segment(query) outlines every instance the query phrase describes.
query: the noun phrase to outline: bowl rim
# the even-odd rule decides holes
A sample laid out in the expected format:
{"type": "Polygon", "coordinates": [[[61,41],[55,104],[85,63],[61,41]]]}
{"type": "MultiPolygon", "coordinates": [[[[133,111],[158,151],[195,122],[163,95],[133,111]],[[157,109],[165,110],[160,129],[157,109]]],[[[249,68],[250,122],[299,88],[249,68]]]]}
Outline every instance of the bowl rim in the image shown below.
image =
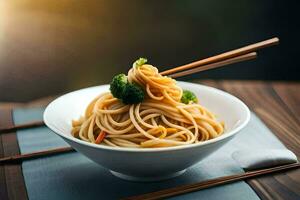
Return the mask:
{"type": "Polygon", "coordinates": [[[222,90],[212,87],[200,84],[181,81],[176,81],[183,84],[188,84],[200,86],[207,89],[212,90],[233,100],[240,104],[246,113],[246,119],[240,124],[230,131],[218,137],[212,139],[197,143],[193,144],[183,145],[169,147],[147,148],[141,148],[119,147],[114,147],[103,145],[95,144],[81,140],[70,135],[67,135],[63,133],[50,123],[47,118],[49,111],[55,104],[66,96],[71,94],[80,92],[84,90],[108,86],[107,84],[97,86],[89,87],[77,90],[70,92],[58,97],[48,104],[43,114],[43,119],[46,126],[50,129],[56,134],[64,139],[86,146],[98,149],[105,150],[113,151],[130,152],[135,152],[139,153],[148,152],[155,152],[174,151],[187,149],[194,148],[202,146],[206,146],[210,144],[216,143],[233,136],[241,130],[247,125],[250,120],[250,111],[246,104],[241,100],[233,95],[226,92],[222,90]]]}

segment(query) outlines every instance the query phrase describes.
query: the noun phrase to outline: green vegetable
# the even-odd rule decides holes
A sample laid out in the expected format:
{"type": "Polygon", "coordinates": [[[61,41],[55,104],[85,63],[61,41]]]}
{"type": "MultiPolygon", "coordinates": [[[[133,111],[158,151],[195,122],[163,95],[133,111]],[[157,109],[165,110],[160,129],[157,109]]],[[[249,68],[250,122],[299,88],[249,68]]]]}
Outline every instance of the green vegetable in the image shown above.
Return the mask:
{"type": "Polygon", "coordinates": [[[119,99],[125,104],[134,104],[142,102],[144,99],[145,94],[144,93],[143,89],[139,86],[133,83],[129,83],[125,74],[119,74],[115,76],[114,76],[112,81],[110,84],[110,90],[112,94],[114,97],[119,99]]]}
{"type": "Polygon", "coordinates": [[[197,103],[198,101],[198,100],[195,94],[192,92],[188,90],[184,90],[183,93],[181,100],[181,102],[185,104],[189,104],[190,102],[197,103]]]}
{"type": "Polygon", "coordinates": [[[114,76],[111,83],[110,84],[110,90],[113,96],[120,99],[121,97],[122,99],[123,91],[124,91],[127,84],[128,83],[127,78],[125,74],[119,74],[115,76],[114,76]]]}
{"type": "Polygon", "coordinates": [[[144,65],[146,62],[147,64],[147,59],[145,58],[140,58],[133,63],[133,67],[138,67],[144,65]]]}
{"type": "Polygon", "coordinates": [[[128,83],[126,86],[124,91],[123,92],[122,98],[121,98],[123,103],[126,104],[134,104],[142,102],[144,99],[145,94],[144,93],[143,89],[139,86],[135,84],[132,83],[128,83]]]}

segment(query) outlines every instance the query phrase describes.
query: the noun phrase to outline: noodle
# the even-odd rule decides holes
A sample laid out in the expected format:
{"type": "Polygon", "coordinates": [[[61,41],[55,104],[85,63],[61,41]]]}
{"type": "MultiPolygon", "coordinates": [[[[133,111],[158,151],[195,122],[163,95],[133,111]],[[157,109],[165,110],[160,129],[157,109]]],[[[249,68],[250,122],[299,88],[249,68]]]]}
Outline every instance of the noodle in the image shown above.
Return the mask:
{"type": "Polygon", "coordinates": [[[147,64],[137,67],[132,67],[128,73],[128,82],[137,84],[145,89],[146,95],[144,101],[140,103],[128,105],[123,104],[119,99],[113,97],[110,92],[104,93],[96,97],[88,106],[84,115],[77,120],[73,121],[72,135],[80,139],[88,142],[95,143],[96,139],[102,130],[106,133],[105,137],[102,141],[103,144],[115,147],[147,148],[154,147],[165,147],[192,144],[211,139],[219,136],[225,131],[222,123],[217,121],[214,115],[204,107],[196,103],[185,104],[180,101],[184,91],[177,85],[175,80],[166,76],[161,76],[156,68],[147,64]]]}

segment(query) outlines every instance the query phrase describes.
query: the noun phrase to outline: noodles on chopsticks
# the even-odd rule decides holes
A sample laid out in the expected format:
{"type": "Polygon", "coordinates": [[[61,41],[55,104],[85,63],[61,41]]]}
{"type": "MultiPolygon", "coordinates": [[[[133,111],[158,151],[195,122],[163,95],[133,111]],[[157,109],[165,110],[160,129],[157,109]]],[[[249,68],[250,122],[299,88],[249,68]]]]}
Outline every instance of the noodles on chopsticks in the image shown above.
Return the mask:
{"type": "Polygon", "coordinates": [[[215,116],[207,109],[196,102],[182,103],[183,89],[176,84],[176,80],[169,77],[160,75],[157,68],[147,64],[142,64],[139,66],[135,66],[130,69],[127,76],[128,83],[134,83],[143,89],[145,96],[142,102],[131,104],[125,104],[119,99],[114,97],[110,91],[99,95],[89,104],[83,116],[78,119],[73,121],[73,126],[72,135],[82,140],[93,143],[99,143],[111,146],[120,147],[143,148],[165,147],[192,144],[211,139],[220,136],[224,131],[223,124],[217,120],[215,116]]]}

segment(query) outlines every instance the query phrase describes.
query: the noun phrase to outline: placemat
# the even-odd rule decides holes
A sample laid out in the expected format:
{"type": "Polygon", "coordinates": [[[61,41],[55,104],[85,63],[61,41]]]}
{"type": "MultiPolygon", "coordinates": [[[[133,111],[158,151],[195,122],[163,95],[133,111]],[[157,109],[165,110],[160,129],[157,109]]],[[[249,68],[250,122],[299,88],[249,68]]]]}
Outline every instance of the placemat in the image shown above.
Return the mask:
{"type": "MultiPolygon", "coordinates": [[[[197,182],[217,177],[239,173],[243,171],[231,157],[232,152],[239,149],[252,148],[265,148],[280,149],[285,147],[260,120],[253,112],[248,126],[232,140],[220,149],[210,156],[189,169],[186,173],[178,177],[164,181],[147,183],[142,183],[125,181],[113,176],[109,171],[91,161],[77,152],[58,155],[49,157],[26,161],[22,165],[25,182],[29,199],[116,199],[180,185],[197,182]]],[[[63,140],[46,127],[42,127],[32,129],[22,130],[17,132],[18,139],[21,153],[27,153],[59,147],[68,146],[63,140]]],[[[247,183],[241,181],[234,183],[203,190],[171,198],[168,199],[222,199],[226,200],[245,199],[260,199],[247,183]]],[[[19,124],[34,120],[42,120],[43,108],[38,109],[18,109],[13,111],[13,117],[15,124],[19,124]]]]}

